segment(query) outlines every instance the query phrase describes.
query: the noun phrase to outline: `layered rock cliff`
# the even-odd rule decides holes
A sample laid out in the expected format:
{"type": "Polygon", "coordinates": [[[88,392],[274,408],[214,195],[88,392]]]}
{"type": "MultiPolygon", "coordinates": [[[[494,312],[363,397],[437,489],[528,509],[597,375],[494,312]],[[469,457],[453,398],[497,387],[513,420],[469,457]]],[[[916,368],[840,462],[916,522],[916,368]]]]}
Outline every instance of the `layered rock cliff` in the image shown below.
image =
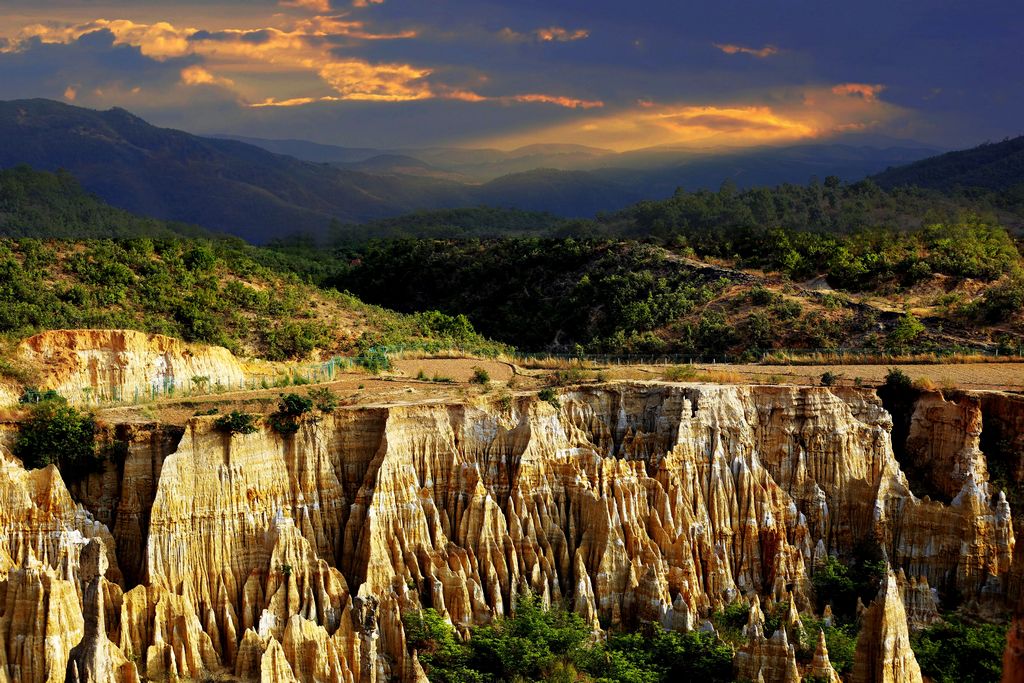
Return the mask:
{"type": "Polygon", "coordinates": [[[192,378],[206,378],[202,382],[210,388],[219,383],[226,387],[238,387],[246,378],[241,364],[228,350],[221,347],[187,344],[175,338],[127,330],[58,330],[45,332],[26,339],[20,346],[17,354],[20,361],[39,370],[41,388],[55,390],[70,401],[87,403],[98,400],[135,400],[170,391],[197,388],[192,378]]]}
{"type": "Polygon", "coordinates": [[[904,633],[936,616],[934,587],[954,587],[964,598],[992,606],[1013,597],[1015,538],[1011,505],[990,483],[978,430],[958,405],[925,407],[912,436],[934,450],[934,486],[947,492],[949,500],[916,498],[891,445],[891,417],[871,390],[810,387],[620,384],[564,391],[558,407],[529,395],[495,403],[423,404],[347,409],[303,421],[297,433],[283,437],[267,427],[245,436],[214,430],[213,418],[193,418],[181,436],[152,425],[121,434],[128,447],[122,466],[74,490],[91,512],[76,506],[53,469],[26,473],[8,456],[11,483],[0,493],[18,503],[0,511],[0,565],[9,571],[0,634],[7,645],[0,671],[18,681],[13,668],[46,655],[63,677],[71,650],[85,634],[81,596],[101,584],[107,639],[143,677],[233,675],[247,681],[420,680],[424,673],[405,643],[402,612],[434,606],[462,632],[511,610],[523,589],[570,606],[596,628],[630,628],[648,620],[684,630],[735,599],[753,602],[746,646],[736,655],[739,672],[768,681],[797,680],[801,674],[834,678],[823,641],[810,665],[797,665],[787,630],[765,635],[760,599],[791,602],[793,614],[813,608],[812,573],[828,554],[844,556],[865,539],[877,539],[895,573],[864,619],[865,650],[857,672],[897,671],[902,678],[858,672],[859,680],[917,680],[904,633]],[[86,538],[99,538],[110,551],[105,584],[84,576],[77,559],[86,538]],[[52,648],[15,638],[23,633],[45,639],[53,610],[75,626],[52,648]],[[43,605],[31,620],[15,618],[34,600],[43,605]]]}

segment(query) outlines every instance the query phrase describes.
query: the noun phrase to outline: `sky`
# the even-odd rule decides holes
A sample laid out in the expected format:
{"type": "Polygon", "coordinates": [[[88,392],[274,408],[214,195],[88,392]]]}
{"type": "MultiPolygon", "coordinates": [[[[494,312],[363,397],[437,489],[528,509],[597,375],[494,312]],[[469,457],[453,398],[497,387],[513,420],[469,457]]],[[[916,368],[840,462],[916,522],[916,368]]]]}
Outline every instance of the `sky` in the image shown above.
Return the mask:
{"type": "Polygon", "coordinates": [[[200,133],[303,139],[352,147],[398,148],[444,146],[515,148],[531,144],[578,144],[620,151],[659,146],[710,148],[817,142],[840,138],[876,141],[897,137],[953,149],[1024,133],[1024,4],[1018,0],[860,0],[856,2],[786,0],[696,2],[684,0],[3,0],[0,4],[0,99],[45,97],[93,108],[124,107],[155,124],[200,133]]]}

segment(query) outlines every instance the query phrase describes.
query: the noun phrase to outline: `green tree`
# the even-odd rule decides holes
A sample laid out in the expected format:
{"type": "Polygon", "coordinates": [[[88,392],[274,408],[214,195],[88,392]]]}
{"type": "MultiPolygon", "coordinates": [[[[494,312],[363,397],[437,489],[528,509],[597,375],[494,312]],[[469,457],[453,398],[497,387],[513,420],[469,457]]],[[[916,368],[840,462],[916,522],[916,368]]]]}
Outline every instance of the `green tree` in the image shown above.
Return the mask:
{"type": "Polygon", "coordinates": [[[456,639],[454,630],[433,607],[403,614],[403,621],[408,646],[417,652],[418,659],[430,681],[444,683],[474,683],[484,680],[482,675],[468,666],[469,652],[467,647],[456,639]]]}
{"type": "Polygon", "coordinates": [[[888,336],[889,346],[897,348],[903,348],[909,345],[920,337],[926,330],[924,324],[913,314],[908,312],[901,317],[888,336]]]}
{"type": "Polygon", "coordinates": [[[556,664],[570,662],[572,657],[589,639],[589,630],[579,616],[559,608],[544,610],[539,598],[531,594],[520,595],[513,617],[496,619],[492,624],[476,629],[469,642],[471,667],[483,673],[485,680],[513,680],[517,678],[529,680],[546,680],[546,676],[556,664]]]}
{"type": "Polygon", "coordinates": [[[214,423],[216,428],[229,434],[250,434],[257,431],[256,423],[256,416],[252,414],[241,412],[234,409],[231,413],[219,417],[214,423]]]}
{"type": "Polygon", "coordinates": [[[924,630],[912,637],[911,644],[923,674],[939,683],[980,683],[1000,680],[1002,672],[1002,659],[1006,641],[1006,625],[970,624],[959,619],[954,618],[924,630]]]}
{"type": "Polygon", "coordinates": [[[99,469],[103,460],[97,453],[95,440],[96,434],[96,422],[91,414],[82,412],[67,404],[62,398],[51,399],[33,404],[29,418],[21,423],[14,447],[14,452],[23,462],[26,468],[33,469],[45,467],[50,464],[56,464],[66,479],[75,480],[99,469]]]}

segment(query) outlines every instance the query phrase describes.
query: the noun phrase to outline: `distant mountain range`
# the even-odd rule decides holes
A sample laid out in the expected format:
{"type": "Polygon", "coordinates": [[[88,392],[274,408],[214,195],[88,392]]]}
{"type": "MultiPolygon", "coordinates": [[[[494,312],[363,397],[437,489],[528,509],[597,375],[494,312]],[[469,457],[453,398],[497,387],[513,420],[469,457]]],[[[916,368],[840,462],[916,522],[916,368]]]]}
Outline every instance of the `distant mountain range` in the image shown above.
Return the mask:
{"type": "Polygon", "coordinates": [[[121,108],[98,112],[46,99],[0,102],[0,169],[25,164],[41,170],[67,169],[88,190],[113,205],[142,215],[200,225],[260,242],[298,232],[325,234],[333,222],[362,223],[416,211],[484,205],[550,213],[562,217],[583,217],[670,195],[677,187],[716,189],[727,179],[742,187],[799,183],[832,175],[851,181],[933,155],[936,149],[904,141],[878,140],[771,148],[701,151],[659,147],[620,154],[601,149],[569,145],[536,145],[514,150],[440,148],[405,150],[336,147],[298,140],[245,140],[203,137],[151,125],[121,108]]]}
{"type": "Polygon", "coordinates": [[[733,179],[739,186],[774,185],[786,182],[805,183],[813,176],[836,175],[846,180],[854,180],[890,167],[928,157],[945,150],[912,141],[881,137],[854,136],[826,144],[810,144],[781,147],[692,149],[679,147],[655,147],[617,153],[610,150],[576,145],[532,145],[511,150],[451,148],[393,149],[351,148],[294,140],[272,140],[235,136],[217,136],[254,145],[276,153],[353,170],[444,176],[469,182],[484,183],[503,176],[543,169],[592,172],[603,178],[634,188],[656,185],[661,192],[672,191],[681,184],[694,188],[717,188],[725,179],[733,179]]]}

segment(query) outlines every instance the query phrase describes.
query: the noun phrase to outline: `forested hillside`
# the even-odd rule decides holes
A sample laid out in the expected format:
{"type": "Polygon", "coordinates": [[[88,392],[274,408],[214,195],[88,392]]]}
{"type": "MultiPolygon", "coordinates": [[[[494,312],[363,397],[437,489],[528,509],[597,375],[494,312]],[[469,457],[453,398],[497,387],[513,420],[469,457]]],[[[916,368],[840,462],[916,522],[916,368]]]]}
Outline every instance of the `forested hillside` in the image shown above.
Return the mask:
{"type": "Polygon", "coordinates": [[[139,216],[114,208],[84,191],[77,180],[65,170],[51,173],[36,170],[24,165],[0,171],[0,236],[74,239],[148,237],[157,238],[210,236],[209,232],[195,226],[179,223],[172,223],[139,216]]]}
{"type": "Polygon", "coordinates": [[[875,180],[884,187],[911,186],[942,190],[951,190],[957,188],[978,188],[1000,191],[1017,187],[1018,192],[1024,180],[1024,135],[995,143],[987,143],[970,149],[946,153],[887,170],[875,176],[875,180]]]}

